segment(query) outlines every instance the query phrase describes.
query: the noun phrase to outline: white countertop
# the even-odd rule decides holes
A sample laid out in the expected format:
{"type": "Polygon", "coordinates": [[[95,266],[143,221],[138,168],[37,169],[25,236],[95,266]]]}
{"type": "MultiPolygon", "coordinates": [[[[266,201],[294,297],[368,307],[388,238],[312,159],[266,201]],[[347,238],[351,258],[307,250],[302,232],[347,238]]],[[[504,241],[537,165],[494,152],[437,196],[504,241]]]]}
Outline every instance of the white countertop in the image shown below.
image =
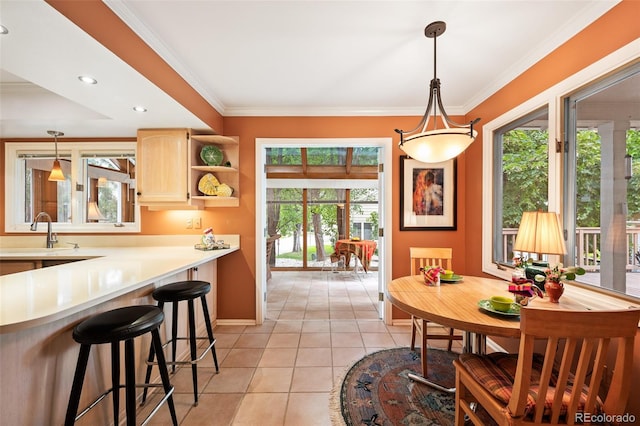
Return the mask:
{"type": "Polygon", "coordinates": [[[56,320],[107,301],[179,272],[221,257],[239,249],[239,245],[232,245],[230,249],[206,251],[195,250],[192,246],[136,247],[106,247],[73,249],[9,248],[0,248],[0,258],[5,260],[36,259],[88,259],[40,269],[0,276],[0,333],[12,332],[56,320]]]}

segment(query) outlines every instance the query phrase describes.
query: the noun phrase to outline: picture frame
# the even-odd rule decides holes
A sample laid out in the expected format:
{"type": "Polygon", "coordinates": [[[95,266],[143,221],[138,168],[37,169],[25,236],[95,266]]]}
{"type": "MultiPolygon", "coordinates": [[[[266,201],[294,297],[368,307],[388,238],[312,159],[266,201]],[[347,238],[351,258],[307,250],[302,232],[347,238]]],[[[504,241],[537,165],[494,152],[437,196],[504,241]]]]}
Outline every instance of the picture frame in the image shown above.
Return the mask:
{"type": "Polygon", "coordinates": [[[400,231],[412,230],[416,231],[435,230],[457,230],[457,162],[455,158],[447,161],[436,163],[424,163],[406,156],[400,156],[400,231]]]}

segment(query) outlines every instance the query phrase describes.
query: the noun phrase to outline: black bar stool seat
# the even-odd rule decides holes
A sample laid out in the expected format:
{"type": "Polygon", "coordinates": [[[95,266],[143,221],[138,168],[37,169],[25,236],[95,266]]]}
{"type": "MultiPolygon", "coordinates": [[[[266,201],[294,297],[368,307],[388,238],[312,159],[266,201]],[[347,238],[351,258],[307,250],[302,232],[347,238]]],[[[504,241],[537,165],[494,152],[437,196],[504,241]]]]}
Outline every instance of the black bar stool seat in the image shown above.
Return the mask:
{"type": "Polygon", "coordinates": [[[211,284],[207,282],[203,281],[189,280],[191,281],[183,281],[170,284],[155,289],[152,294],[152,297],[159,302],[174,302],[190,300],[203,296],[209,293],[211,289],[211,284]]]}
{"type": "MultiPolygon", "coordinates": [[[[163,309],[165,303],[172,303],[172,322],[171,339],[164,343],[163,348],[170,344],[172,348],[172,359],[166,363],[172,366],[172,372],[175,372],[175,366],[190,364],[192,368],[192,375],[194,399],[194,406],[198,406],[197,375],[197,363],[203,359],[211,350],[217,374],[219,369],[215,345],[215,340],[210,320],[206,297],[211,290],[211,284],[205,281],[195,280],[189,280],[172,283],[155,289],[152,294],[153,298],[158,301],[158,308],[163,309]],[[188,323],[189,337],[181,337],[177,336],[178,327],[178,306],[180,301],[187,301],[188,309],[188,323]],[[200,297],[207,334],[206,338],[196,336],[194,300],[200,297]],[[188,340],[190,349],[190,361],[176,361],[177,340],[188,340]],[[197,351],[197,340],[208,340],[208,345],[198,356],[197,351]]],[[[150,347],[145,383],[149,383],[152,367],[155,363],[154,358],[156,347],[150,347]]],[[[146,399],[146,388],[143,392],[142,404],[146,399]]]]}
{"type": "MultiPolygon", "coordinates": [[[[85,414],[109,394],[113,392],[113,408],[114,424],[119,424],[119,390],[123,387],[120,383],[120,342],[125,341],[125,384],[127,425],[136,425],[136,402],[135,387],[140,386],[148,387],[161,385],[135,385],[135,357],[133,339],[147,333],[151,333],[153,346],[161,349],[162,345],[159,333],[159,328],[164,319],[164,314],[162,310],[152,305],[142,305],[119,308],[95,315],[78,324],[73,331],[73,339],[81,345],[65,421],[65,425],[71,425],[85,414]],[[79,414],[77,414],[84,378],[86,371],[91,345],[111,343],[111,357],[112,387],[101,395],[79,414]]],[[[167,366],[163,355],[159,353],[158,362],[165,396],[157,405],[145,421],[155,414],[164,402],[168,402],[173,424],[177,426],[177,421],[172,394],[174,389],[170,384],[167,366]]]]}

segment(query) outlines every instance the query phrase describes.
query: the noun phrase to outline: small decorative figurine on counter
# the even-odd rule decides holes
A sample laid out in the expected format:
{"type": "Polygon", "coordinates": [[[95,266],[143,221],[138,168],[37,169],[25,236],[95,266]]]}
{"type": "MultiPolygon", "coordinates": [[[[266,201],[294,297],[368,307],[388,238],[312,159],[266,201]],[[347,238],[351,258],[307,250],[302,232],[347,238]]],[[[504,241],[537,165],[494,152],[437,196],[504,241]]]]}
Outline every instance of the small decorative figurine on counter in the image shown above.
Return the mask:
{"type": "Polygon", "coordinates": [[[204,231],[201,240],[203,245],[208,249],[212,249],[215,247],[216,243],[215,236],[211,227],[204,229],[204,231]]]}

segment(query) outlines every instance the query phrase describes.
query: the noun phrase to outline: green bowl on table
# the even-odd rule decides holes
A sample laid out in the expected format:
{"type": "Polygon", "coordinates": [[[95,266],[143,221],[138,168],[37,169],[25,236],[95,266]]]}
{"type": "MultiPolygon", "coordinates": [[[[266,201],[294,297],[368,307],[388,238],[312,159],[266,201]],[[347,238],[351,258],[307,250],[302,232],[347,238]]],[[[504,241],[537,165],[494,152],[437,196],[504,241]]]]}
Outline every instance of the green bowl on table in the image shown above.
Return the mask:
{"type": "Polygon", "coordinates": [[[441,279],[448,280],[452,280],[454,277],[455,276],[454,271],[450,270],[443,270],[445,271],[440,274],[441,279]]]}
{"type": "Polygon", "coordinates": [[[512,298],[503,296],[492,296],[489,300],[491,307],[495,310],[501,312],[509,312],[511,308],[512,303],[514,302],[512,298]]]}

